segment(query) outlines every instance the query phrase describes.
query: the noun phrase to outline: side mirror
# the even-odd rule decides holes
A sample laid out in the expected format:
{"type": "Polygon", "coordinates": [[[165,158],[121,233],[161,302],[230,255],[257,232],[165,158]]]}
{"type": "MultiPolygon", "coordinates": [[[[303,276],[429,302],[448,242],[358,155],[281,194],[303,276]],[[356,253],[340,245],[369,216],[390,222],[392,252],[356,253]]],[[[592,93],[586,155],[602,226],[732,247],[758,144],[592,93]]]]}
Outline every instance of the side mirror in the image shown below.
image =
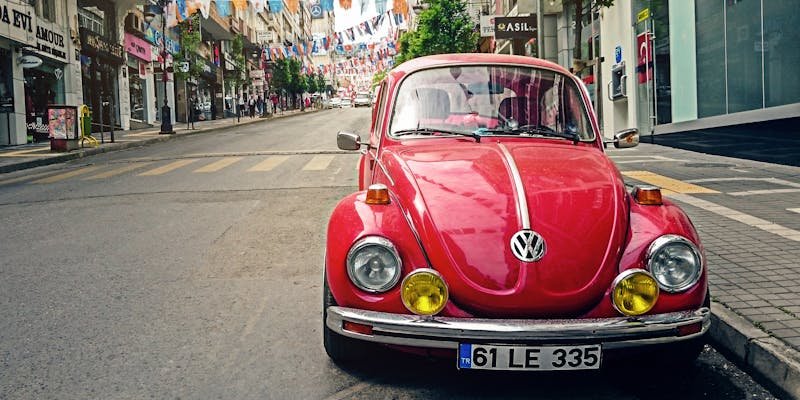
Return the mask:
{"type": "Polygon", "coordinates": [[[337,144],[339,149],[344,150],[359,150],[362,144],[361,141],[360,136],[354,133],[342,131],[337,134],[337,144]]]}
{"type": "Polygon", "coordinates": [[[615,148],[630,148],[635,147],[639,144],[640,140],[639,132],[637,128],[631,128],[620,131],[615,134],[612,142],[615,148]]]}

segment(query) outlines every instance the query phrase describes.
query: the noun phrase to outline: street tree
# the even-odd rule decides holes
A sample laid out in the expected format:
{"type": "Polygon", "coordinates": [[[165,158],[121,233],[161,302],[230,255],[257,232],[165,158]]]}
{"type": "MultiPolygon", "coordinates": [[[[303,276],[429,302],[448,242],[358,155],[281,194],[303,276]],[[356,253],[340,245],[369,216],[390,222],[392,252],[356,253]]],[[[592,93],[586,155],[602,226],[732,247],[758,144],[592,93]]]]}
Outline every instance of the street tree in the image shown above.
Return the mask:
{"type": "Polygon", "coordinates": [[[416,30],[404,33],[399,40],[400,47],[396,62],[400,63],[417,57],[434,54],[474,52],[477,48],[478,34],[474,29],[474,25],[466,9],[466,4],[464,0],[426,0],[429,7],[420,14],[416,30]]]}
{"type": "Polygon", "coordinates": [[[241,86],[246,82],[245,75],[246,63],[245,65],[244,47],[243,36],[240,34],[235,36],[231,43],[231,52],[232,62],[234,69],[231,71],[227,71],[224,75],[224,79],[230,89],[232,87],[234,94],[234,102],[238,99],[241,86]]]}
{"type": "Polygon", "coordinates": [[[373,89],[380,84],[380,83],[387,75],[387,70],[384,69],[375,73],[372,77],[371,89],[373,89]]]}

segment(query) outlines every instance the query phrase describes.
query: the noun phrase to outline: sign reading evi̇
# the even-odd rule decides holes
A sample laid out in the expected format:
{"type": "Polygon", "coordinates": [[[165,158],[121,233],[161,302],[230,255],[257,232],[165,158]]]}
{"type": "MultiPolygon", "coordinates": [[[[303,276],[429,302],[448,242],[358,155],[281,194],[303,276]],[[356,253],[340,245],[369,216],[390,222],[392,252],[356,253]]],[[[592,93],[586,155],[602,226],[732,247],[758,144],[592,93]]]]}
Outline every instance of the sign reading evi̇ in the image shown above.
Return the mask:
{"type": "Polygon", "coordinates": [[[530,39],[536,37],[536,18],[534,14],[530,16],[520,17],[495,17],[494,22],[494,35],[496,39],[530,39]]]}

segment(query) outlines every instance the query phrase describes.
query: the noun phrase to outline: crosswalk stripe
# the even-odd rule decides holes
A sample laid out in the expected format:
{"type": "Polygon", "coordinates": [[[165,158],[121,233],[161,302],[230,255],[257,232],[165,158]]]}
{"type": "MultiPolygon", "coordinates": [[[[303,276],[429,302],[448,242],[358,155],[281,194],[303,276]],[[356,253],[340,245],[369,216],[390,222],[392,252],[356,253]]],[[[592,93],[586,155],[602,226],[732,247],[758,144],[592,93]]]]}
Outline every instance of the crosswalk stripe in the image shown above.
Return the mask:
{"type": "Polygon", "coordinates": [[[276,167],[290,158],[289,156],[272,156],[259,163],[247,170],[249,172],[264,172],[273,170],[276,167]]]}
{"type": "Polygon", "coordinates": [[[647,171],[622,171],[622,174],[631,178],[660,187],[665,190],[665,194],[678,193],[720,193],[714,190],[675,179],[660,175],[647,171]]]}
{"type": "Polygon", "coordinates": [[[218,171],[239,161],[243,159],[243,157],[227,157],[210,164],[197,169],[192,172],[197,173],[207,173],[214,172],[218,171]]]}
{"type": "Polygon", "coordinates": [[[14,183],[22,181],[28,181],[47,176],[52,176],[58,174],[58,171],[48,171],[44,172],[30,175],[25,175],[0,181],[0,185],[5,185],[14,183]]]}
{"type": "Polygon", "coordinates": [[[84,180],[95,180],[104,179],[122,174],[151,164],[149,161],[145,163],[135,163],[128,165],[123,166],[119,168],[114,169],[95,175],[84,178],[84,180]]]}
{"type": "Polygon", "coordinates": [[[318,171],[323,170],[327,168],[334,158],[334,156],[330,155],[317,155],[312,158],[302,169],[304,171],[318,171]]]}
{"type": "Polygon", "coordinates": [[[193,163],[197,161],[196,159],[185,159],[183,160],[179,160],[171,163],[139,174],[139,176],[150,176],[161,175],[166,173],[193,163]]]}
{"type": "Polygon", "coordinates": [[[58,182],[67,179],[77,176],[85,174],[95,170],[99,168],[99,166],[90,166],[86,167],[80,168],[79,169],[64,173],[52,176],[30,182],[33,184],[46,184],[58,182]]]}

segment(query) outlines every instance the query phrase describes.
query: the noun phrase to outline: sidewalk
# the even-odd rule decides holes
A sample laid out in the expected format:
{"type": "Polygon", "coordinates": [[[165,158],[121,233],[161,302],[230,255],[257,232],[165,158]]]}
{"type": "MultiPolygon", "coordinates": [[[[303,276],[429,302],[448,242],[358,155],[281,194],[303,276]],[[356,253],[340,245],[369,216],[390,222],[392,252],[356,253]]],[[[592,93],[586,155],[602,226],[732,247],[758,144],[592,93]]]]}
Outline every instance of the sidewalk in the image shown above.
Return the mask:
{"type": "MultiPolygon", "coordinates": [[[[103,133],[105,143],[101,144],[97,147],[87,147],[67,152],[50,152],[50,142],[44,142],[14,146],[0,147],[0,174],[63,162],[96,154],[136,147],[169,140],[179,137],[272,120],[311,112],[320,111],[316,109],[304,111],[294,110],[285,111],[279,114],[263,118],[242,117],[238,123],[235,118],[227,118],[218,120],[195,122],[195,129],[187,129],[186,123],[173,123],[174,134],[159,134],[160,126],[137,130],[115,131],[115,140],[112,144],[110,132],[103,133]]],[[[100,142],[102,136],[96,132],[93,136],[100,142]]]]}
{"type": "MultiPolygon", "coordinates": [[[[800,267],[800,167],[783,164],[773,164],[741,158],[713,155],[642,142],[638,148],[619,150],[609,149],[608,154],[620,169],[628,184],[641,182],[662,187],[665,196],[676,203],[688,213],[701,238],[707,262],[712,303],[712,325],[708,336],[712,344],[737,361],[748,373],[771,384],[774,393],[782,398],[800,399],[800,267]]],[[[727,148],[740,143],[742,137],[717,135],[714,140],[727,148]]],[[[793,150],[787,148],[776,152],[784,154],[793,150]]],[[[692,136],[693,141],[702,140],[703,136],[692,136]]]]}

